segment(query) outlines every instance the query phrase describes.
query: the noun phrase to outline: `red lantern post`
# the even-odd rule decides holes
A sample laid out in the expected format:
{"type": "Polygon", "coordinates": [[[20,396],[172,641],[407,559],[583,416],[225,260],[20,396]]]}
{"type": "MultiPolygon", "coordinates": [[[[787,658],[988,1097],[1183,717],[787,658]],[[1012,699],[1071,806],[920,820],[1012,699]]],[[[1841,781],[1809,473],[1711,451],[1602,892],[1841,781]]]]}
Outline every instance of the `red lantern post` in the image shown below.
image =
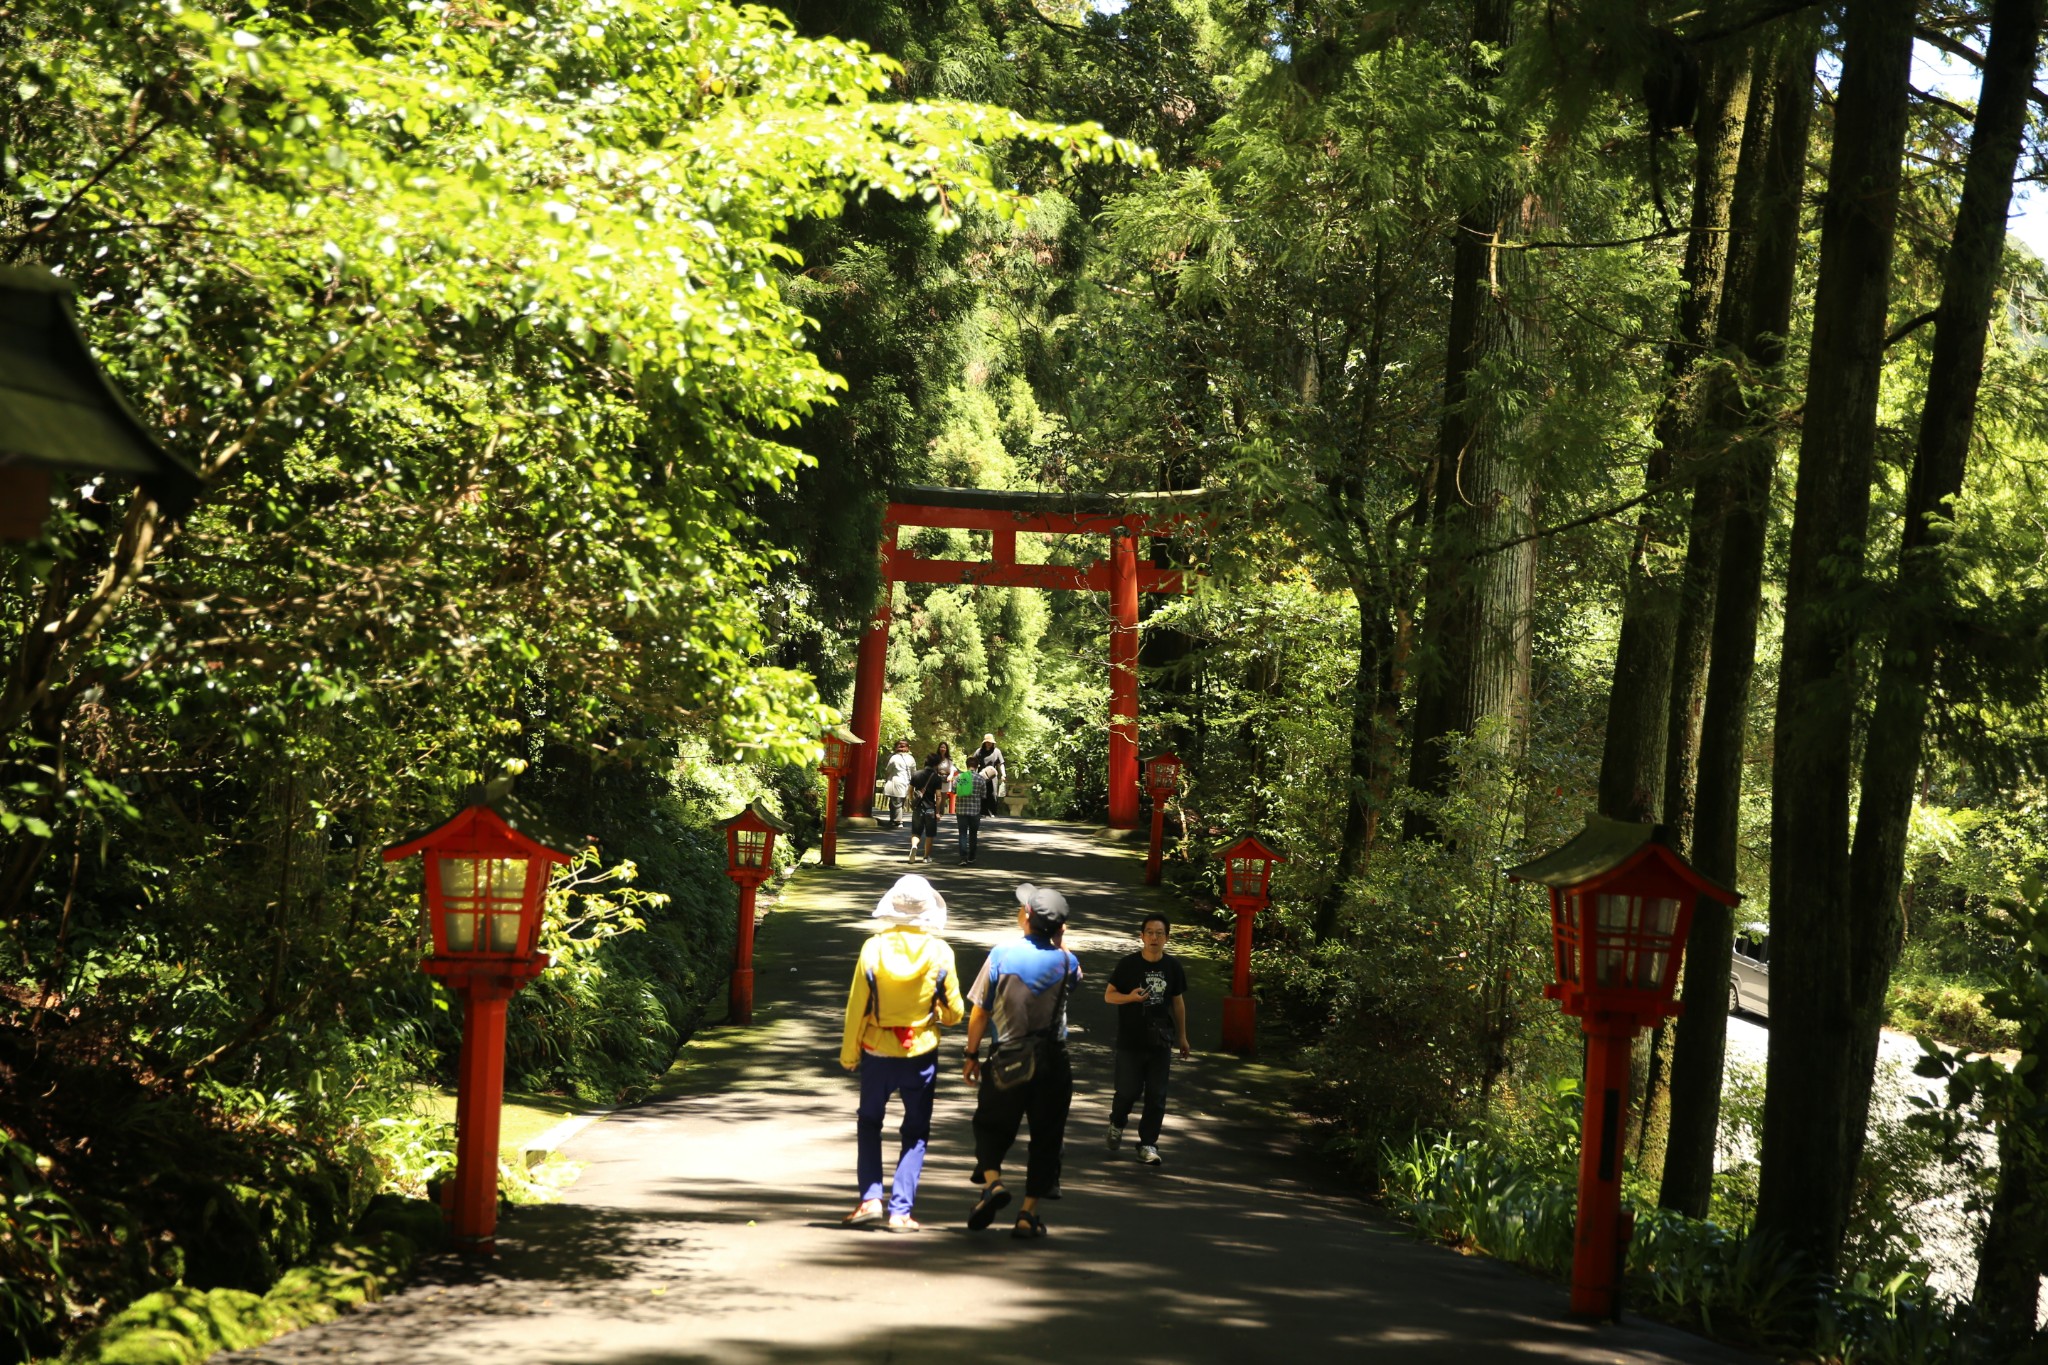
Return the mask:
{"type": "Polygon", "coordinates": [[[1733,906],[1741,896],[1699,874],[1665,842],[1663,827],[1591,817],[1579,835],[1551,853],[1509,870],[1509,879],[1536,882],[1549,887],[1556,979],[1544,991],[1567,1014],[1580,1017],[1587,1044],[1577,1219],[1570,1305],[1575,1315],[1613,1316],[1625,1243],[1620,1226],[1620,1186],[1632,1040],[1637,1030],[1682,1012],[1673,995],[1696,899],[1703,896],[1733,906]]]}
{"type": "Polygon", "coordinates": [[[1178,793],[1182,762],[1172,752],[1163,752],[1144,761],[1145,780],[1152,807],[1150,840],[1144,881],[1148,885],[1157,885],[1161,881],[1165,803],[1178,793]]]}
{"type": "Polygon", "coordinates": [[[757,887],[773,873],[773,849],[777,838],[790,832],[790,826],[765,809],[757,799],[725,824],[728,852],[728,875],[740,889],[739,919],[734,962],[729,991],[729,1018],[733,1024],[750,1025],[754,992],[753,949],[757,887]]]}
{"type": "Polygon", "coordinates": [[[488,1254],[493,1251],[497,1205],[498,1143],[503,1092],[506,1011],[509,998],[548,966],[548,956],[534,948],[553,864],[571,861],[559,838],[544,833],[533,815],[511,799],[509,778],[473,791],[470,802],[453,818],[384,849],[385,861],[421,854],[425,873],[424,910],[434,950],[421,966],[462,998],[464,1029],[458,1071],[456,1172],[443,1197],[457,1249],[488,1254]]]}
{"type": "Polygon", "coordinates": [[[826,794],[821,842],[821,866],[836,867],[836,831],[838,820],[839,792],[840,783],[865,741],[843,725],[830,728],[822,734],[823,755],[819,771],[826,777],[826,794]]]}
{"type": "Polygon", "coordinates": [[[1243,1056],[1255,1051],[1255,1003],[1251,994],[1250,954],[1253,916],[1270,903],[1270,880],[1273,864],[1287,860],[1284,854],[1248,834],[1219,851],[1225,867],[1224,901],[1237,916],[1231,993],[1223,1004],[1222,1049],[1243,1056]]]}

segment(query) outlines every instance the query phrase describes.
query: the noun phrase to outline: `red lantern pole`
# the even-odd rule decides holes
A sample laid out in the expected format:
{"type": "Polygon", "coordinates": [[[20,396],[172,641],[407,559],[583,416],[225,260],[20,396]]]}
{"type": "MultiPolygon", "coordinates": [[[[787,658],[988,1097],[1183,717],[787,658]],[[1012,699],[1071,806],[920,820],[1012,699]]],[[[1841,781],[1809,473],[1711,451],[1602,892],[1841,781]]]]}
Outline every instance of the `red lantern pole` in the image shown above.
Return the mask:
{"type": "Polygon", "coordinates": [[[735,951],[735,963],[729,990],[729,1016],[732,1023],[739,1025],[750,1025],[754,995],[753,944],[754,944],[757,884],[751,881],[740,883],[739,923],[735,951]]]}
{"type": "Polygon", "coordinates": [[[836,771],[827,771],[823,830],[821,836],[821,867],[836,867],[836,828],[838,820],[838,791],[841,775],[836,771]]]}
{"type": "Polygon", "coordinates": [[[433,953],[420,964],[426,973],[444,983],[462,1002],[463,1035],[458,1064],[456,1170],[441,1194],[457,1250],[485,1253],[494,1251],[500,1118],[504,1084],[507,1001],[549,965],[548,954],[536,950],[550,868],[572,858],[559,835],[541,843],[538,817],[510,797],[510,775],[476,789],[475,799],[451,819],[384,849],[386,862],[422,854],[426,879],[424,901],[433,953]]]}
{"type": "Polygon", "coordinates": [[[457,1250],[487,1253],[493,1252],[498,1199],[498,1155],[503,1089],[507,1005],[510,997],[545,968],[545,954],[527,961],[480,963],[430,957],[422,965],[430,975],[440,978],[463,1002],[464,1029],[458,1065],[456,1168],[454,1178],[443,1190],[443,1203],[457,1250]]]}
{"type": "Polygon", "coordinates": [[[1581,1158],[1578,1185],[1578,1212],[1569,1307],[1574,1314],[1602,1317],[1614,1314],[1619,1263],[1620,1183],[1629,1092],[1630,1059],[1637,1020],[1632,1016],[1598,1013],[1582,1018],[1586,1047],[1581,1158]]]}
{"type": "Polygon", "coordinates": [[[1252,920],[1258,906],[1236,903],[1232,907],[1236,914],[1235,943],[1231,994],[1224,1000],[1222,1019],[1222,1048],[1237,1055],[1249,1055],[1255,1051],[1256,1004],[1251,992],[1251,976],[1249,962],[1252,939],[1252,920]]]}

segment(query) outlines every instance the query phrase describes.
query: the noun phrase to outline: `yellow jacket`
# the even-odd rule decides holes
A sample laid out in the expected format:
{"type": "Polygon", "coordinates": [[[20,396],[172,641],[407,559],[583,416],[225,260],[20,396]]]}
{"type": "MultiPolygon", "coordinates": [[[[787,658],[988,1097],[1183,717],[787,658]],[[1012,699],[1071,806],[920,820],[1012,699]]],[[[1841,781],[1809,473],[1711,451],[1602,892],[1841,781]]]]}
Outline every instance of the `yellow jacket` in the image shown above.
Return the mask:
{"type": "Polygon", "coordinates": [[[863,947],[849,990],[840,1055],[841,1066],[853,1067],[863,1051],[888,1057],[916,1057],[937,1049],[941,1025],[957,1024],[965,1013],[953,951],[945,940],[913,925],[892,925],[869,938],[863,947]]]}

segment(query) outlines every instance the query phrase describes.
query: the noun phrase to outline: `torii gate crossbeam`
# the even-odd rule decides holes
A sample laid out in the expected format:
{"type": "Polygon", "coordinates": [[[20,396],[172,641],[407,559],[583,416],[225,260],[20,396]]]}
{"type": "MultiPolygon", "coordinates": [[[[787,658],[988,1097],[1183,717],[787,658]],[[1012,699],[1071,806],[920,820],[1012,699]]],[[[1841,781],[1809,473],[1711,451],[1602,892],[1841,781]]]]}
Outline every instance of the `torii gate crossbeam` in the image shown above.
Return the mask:
{"type": "Polygon", "coordinates": [[[866,742],[856,751],[848,813],[870,815],[872,810],[893,583],[988,585],[1106,592],[1110,600],[1110,720],[1108,766],[1108,815],[1111,828],[1137,827],[1139,792],[1137,670],[1140,592],[1171,593],[1182,591],[1182,574],[1138,558],[1137,539],[1165,535],[1185,514],[1175,508],[1190,495],[1142,495],[1117,499],[1007,491],[918,487],[895,490],[885,518],[881,551],[884,594],[874,619],[859,645],[852,727],[866,742]],[[1099,534],[1111,537],[1110,556],[1085,567],[1019,563],[1016,557],[1016,534],[1099,534]],[[905,526],[988,531],[992,535],[991,556],[987,561],[923,560],[897,542],[900,529],[905,526]]]}

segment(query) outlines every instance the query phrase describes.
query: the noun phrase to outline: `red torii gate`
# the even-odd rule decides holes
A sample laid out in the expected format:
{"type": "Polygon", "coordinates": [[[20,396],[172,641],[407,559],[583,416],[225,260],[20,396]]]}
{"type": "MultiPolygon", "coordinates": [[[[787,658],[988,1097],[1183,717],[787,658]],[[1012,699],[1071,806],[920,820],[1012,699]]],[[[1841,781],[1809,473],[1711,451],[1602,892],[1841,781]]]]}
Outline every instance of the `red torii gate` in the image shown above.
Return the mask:
{"type": "Polygon", "coordinates": [[[1187,514],[1178,510],[1193,494],[1073,495],[1015,491],[910,487],[895,490],[885,518],[881,552],[884,583],[883,599],[858,651],[852,729],[866,740],[855,753],[849,814],[871,815],[889,627],[894,583],[963,584],[1106,592],[1110,600],[1110,728],[1108,752],[1108,815],[1111,828],[1136,828],[1139,808],[1138,701],[1139,592],[1172,593],[1182,591],[1182,574],[1139,559],[1136,540],[1163,536],[1187,514]],[[1085,567],[1017,562],[1017,533],[1102,534],[1111,537],[1110,556],[1085,567]],[[993,539],[990,560],[922,560],[897,543],[899,530],[905,526],[989,531],[993,539]]]}

